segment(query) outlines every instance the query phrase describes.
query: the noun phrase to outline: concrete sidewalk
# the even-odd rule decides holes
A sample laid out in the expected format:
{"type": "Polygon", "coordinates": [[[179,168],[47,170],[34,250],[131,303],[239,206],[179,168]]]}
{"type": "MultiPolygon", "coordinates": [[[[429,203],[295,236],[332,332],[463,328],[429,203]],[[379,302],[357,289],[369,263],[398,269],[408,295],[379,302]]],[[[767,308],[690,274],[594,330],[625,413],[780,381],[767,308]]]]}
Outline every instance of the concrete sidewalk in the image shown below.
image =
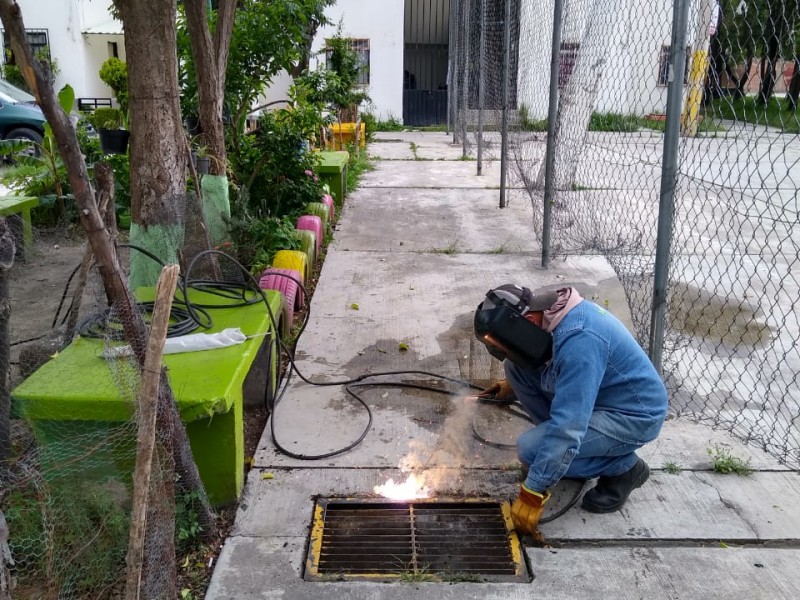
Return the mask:
{"type": "MultiPolygon", "coordinates": [[[[364,390],[363,395],[373,412],[373,424],[363,443],[343,455],[316,461],[296,460],[276,452],[268,431],[262,437],[231,534],[221,554],[207,595],[208,599],[305,598],[385,599],[430,596],[445,599],[527,598],[764,599],[798,598],[796,570],[800,562],[800,477],[767,455],[720,432],[681,419],[667,421],[661,436],[641,452],[653,469],[650,481],[633,495],[623,510],[609,515],[592,515],[576,506],[541,528],[550,547],[525,547],[533,581],[529,583],[309,582],[302,579],[315,498],[320,496],[373,497],[373,486],[403,477],[398,465],[410,455],[436,474],[428,481],[439,497],[511,498],[519,488],[519,469],[514,449],[479,443],[472,429],[495,444],[511,444],[526,423],[496,408],[429,392],[384,387],[364,390]],[[750,461],[755,472],[749,477],[713,473],[708,449],[721,448],[750,461]]],[[[529,202],[514,194],[509,208],[498,209],[499,166],[489,162],[480,178],[475,175],[475,162],[458,160],[461,153],[444,133],[386,133],[368,147],[377,167],[347,199],[313,297],[309,324],[298,345],[297,367],[314,381],[334,381],[376,371],[423,370],[482,383],[499,375],[499,366],[472,337],[472,312],[489,288],[512,280],[528,285],[571,284],[624,320],[629,319],[624,293],[609,263],[597,256],[557,258],[548,270],[541,269],[529,202]]],[[[340,386],[314,387],[295,379],[273,415],[280,444],[297,454],[320,454],[345,446],[359,436],[367,421],[366,413],[340,386]]],[[[563,483],[548,506],[551,512],[563,506],[575,489],[563,483]]]]}

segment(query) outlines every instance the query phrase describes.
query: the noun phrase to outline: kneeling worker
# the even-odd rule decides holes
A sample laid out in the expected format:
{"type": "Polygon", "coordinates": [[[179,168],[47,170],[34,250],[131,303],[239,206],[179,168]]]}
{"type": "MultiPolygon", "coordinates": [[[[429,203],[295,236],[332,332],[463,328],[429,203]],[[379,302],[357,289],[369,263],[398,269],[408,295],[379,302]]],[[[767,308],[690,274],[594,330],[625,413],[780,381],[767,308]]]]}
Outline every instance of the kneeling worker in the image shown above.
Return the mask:
{"type": "Polygon", "coordinates": [[[602,307],[583,299],[574,287],[534,294],[527,288],[509,284],[490,290],[475,314],[475,334],[492,355],[504,362],[506,379],[491,386],[483,393],[500,401],[516,398],[536,425],[520,436],[517,442],[519,459],[527,469],[527,476],[511,509],[514,525],[521,533],[534,533],[549,495],[549,488],[563,478],[586,479],[599,478],[596,486],[584,495],[582,508],[594,513],[606,513],[620,510],[633,490],[643,485],[649,476],[649,467],[634,451],[659,435],[668,407],[668,398],[663,382],[645,353],[623,324],[602,307]]]}

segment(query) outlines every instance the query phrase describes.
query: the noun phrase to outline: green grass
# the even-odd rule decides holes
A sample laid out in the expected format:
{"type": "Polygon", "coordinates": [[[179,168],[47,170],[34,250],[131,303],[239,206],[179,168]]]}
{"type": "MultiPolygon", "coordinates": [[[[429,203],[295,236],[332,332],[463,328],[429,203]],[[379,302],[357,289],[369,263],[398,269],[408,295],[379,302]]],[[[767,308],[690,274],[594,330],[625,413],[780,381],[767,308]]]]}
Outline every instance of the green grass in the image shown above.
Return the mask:
{"type": "Polygon", "coordinates": [[[723,474],[735,474],[743,476],[747,476],[751,474],[753,470],[750,465],[750,460],[745,460],[733,455],[729,449],[723,448],[716,444],[713,448],[708,448],[707,451],[712,460],[712,471],[723,474]]]}
{"type": "Polygon", "coordinates": [[[756,97],[747,97],[743,98],[720,98],[713,101],[706,111],[711,116],[718,119],[725,119],[773,127],[780,129],[785,133],[800,133],[800,112],[793,112],[786,109],[786,103],[783,97],[770,99],[766,106],[759,104],[756,97]]]}
{"type": "Polygon", "coordinates": [[[670,474],[677,474],[682,471],[682,467],[678,464],[674,462],[668,462],[664,464],[664,471],[670,474]]]}
{"type": "Polygon", "coordinates": [[[459,249],[457,239],[445,247],[437,248],[429,248],[428,252],[436,254],[441,254],[452,255],[458,253],[459,249]]]}
{"type": "Polygon", "coordinates": [[[371,162],[365,150],[358,151],[353,145],[348,146],[349,158],[347,176],[347,187],[348,193],[357,188],[364,174],[365,173],[374,170],[374,166],[371,162]]]}

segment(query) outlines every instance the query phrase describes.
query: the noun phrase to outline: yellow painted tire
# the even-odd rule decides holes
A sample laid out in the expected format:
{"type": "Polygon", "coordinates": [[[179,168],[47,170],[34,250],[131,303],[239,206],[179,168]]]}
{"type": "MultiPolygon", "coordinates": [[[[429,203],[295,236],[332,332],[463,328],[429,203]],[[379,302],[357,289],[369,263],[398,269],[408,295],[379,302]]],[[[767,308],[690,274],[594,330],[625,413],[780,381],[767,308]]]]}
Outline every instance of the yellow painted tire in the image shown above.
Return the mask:
{"type": "Polygon", "coordinates": [[[279,250],[275,255],[272,262],[272,267],[284,269],[292,269],[302,274],[305,282],[309,267],[307,261],[307,256],[305,252],[292,250],[279,250]]]}

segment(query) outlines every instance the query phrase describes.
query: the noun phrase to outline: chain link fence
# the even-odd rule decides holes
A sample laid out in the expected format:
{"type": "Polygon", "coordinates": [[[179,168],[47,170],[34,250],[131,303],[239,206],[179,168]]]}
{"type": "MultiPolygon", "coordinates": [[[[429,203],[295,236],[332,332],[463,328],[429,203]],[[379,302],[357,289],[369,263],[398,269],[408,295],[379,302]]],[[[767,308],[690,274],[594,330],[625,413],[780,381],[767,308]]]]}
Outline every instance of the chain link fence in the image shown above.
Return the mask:
{"type": "Polygon", "coordinates": [[[533,229],[541,242],[545,265],[552,256],[596,254],[605,256],[616,271],[628,297],[636,336],[661,366],[674,412],[727,430],[771,452],[792,468],[800,468],[800,367],[798,186],[800,182],[800,114],[796,110],[800,81],[800,4],[795,0],[676,0],[676,5],[614,0],[506,1],[451,0],[450,100],[452,133],[469,157],[503,160],[500,202],[530,201],[534,209],[533,229]]]}

